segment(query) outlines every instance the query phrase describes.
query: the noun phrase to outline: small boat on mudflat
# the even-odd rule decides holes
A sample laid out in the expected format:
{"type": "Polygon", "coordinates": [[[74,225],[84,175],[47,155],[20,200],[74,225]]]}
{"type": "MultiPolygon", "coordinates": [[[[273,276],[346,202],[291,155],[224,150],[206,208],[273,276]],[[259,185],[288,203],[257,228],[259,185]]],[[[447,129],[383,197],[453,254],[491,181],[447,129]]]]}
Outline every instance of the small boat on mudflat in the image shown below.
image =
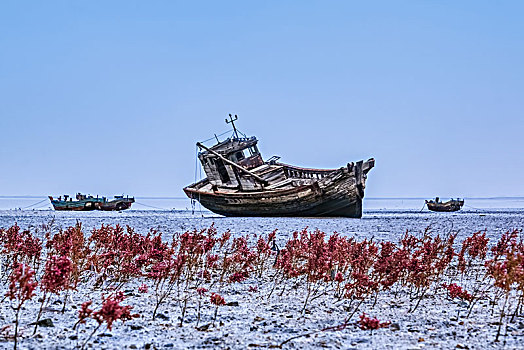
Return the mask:
{"type": "Polygon", "coordinates": [[[439,212],[452,212],[460,210],[464,204],[464,200],[456,199],[449,199],[451,200],[445,202],[441,202],[439,197],[436,197],[435,200],[426,200],[425,202],[429,210],[439,212]]]}
{"type": "Polygon", "coordinates": [[[49,195],[49,198],[54,209],[60,211],[89,211],[93,210],[112,211],[119,211],[127,209],[131,207],[131,204],[135,202],[134,197],[114,196],[114,200],[109,200],[105,197],[99,197],[87,196],[77,192],[76,196],[76,200],[65,194],[63,201],[61,196],[56,199],[49,195]]]}
{"type": "Polygon", "coordinates": [[[202,150],[198,156],[207,177],[184,188],[186,195],[193,200],[199,201],[201,205],[213,212],[225,216],[274,217],[345,217],[360,218],[362,214],[362,202],[367,174],[375,166],[375,160],[352,162],[337,169],[315,169],[298,167],[278,162],[279,158],[275,156],[264,161],[257,147],[258,140],[254,137],[239,137],[238,132],[233,122],[238,118],[233,119],[230,114],[230,119],[225,121],[233,125],[233,136],[221,142],[217,139],[217,144],[211,147],[204,146],[201,142],[196,145],[202,150]]]}

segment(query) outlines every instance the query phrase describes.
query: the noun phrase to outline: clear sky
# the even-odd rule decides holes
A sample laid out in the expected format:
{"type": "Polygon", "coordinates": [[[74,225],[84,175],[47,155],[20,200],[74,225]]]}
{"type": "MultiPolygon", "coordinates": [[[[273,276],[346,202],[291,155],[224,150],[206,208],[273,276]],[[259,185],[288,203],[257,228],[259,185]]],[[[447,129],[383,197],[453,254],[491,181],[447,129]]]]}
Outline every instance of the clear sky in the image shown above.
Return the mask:
{"type": "Polygon", "coordinates": [[[238,127],[244,133],[257,136],[264,158],[279,154],[284,162],[306,167],[337,168],[349,162],[375,157],[377,166],[368,174],[367,195],[371,197],[524,196],[524,1],[178,1],[3,1],[0,6],[0,195],[56,195],[81,191],[93,194],[110,195],[124,193],[139,196],[183,196],[182,188],[195,179],[195,143],[229,129],[223,121],[228,113],[239,114],[238,127]]]}

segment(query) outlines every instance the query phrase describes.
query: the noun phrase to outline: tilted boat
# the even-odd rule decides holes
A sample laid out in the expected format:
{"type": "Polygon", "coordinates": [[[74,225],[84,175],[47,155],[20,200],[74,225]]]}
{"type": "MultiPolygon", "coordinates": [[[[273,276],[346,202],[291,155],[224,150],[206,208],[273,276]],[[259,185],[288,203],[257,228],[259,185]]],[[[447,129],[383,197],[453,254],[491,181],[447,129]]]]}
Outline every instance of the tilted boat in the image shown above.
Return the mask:
{"type": "Polygon", "coordinates": [[[77,192],[75,201],[70,196],[64,195],[63,201],[61,196],[55,199],[51,196],[48,196],[55,210],[64,211],[89,211],[93,210],[114,211],[121,211],[130,208],[132,203],[134,203],[134,197],[114,196],[114,200],[109,200],[105,197],[99,197],[87,196],[77,192]]]}
{"type": "Polygon", "coordinates": [[[436,197],[435,200],[426,200],[425,202],[429,210],[439,212],[452,212],[460,210],[464,204],[464,200],[456,199],[449,199],[451,200],[445,202],[441,202],[439,197],[436,197]]]}
{"type": "Polygon", "coordinates": [[[338,169],[313,169],[294,166],[278,162],[280,158],[275,156],[264,162],[257,146],[258,141],[256,137],[240,137],[234,123],[237,118],[233,119],[230,114],[230,122],[233,127],[233,135],[227,139],[210,147],[197,143],[201,151],[198,156],[207,177],[184,188],[186,195],[193,200],[197,200],[206,208],[215,213],[226,216],[266,216],[289,217],[343,217],[360,218],[362,214],[362,202],[367,174],[375,165],[374,159],[349,163],[338,169]]]}

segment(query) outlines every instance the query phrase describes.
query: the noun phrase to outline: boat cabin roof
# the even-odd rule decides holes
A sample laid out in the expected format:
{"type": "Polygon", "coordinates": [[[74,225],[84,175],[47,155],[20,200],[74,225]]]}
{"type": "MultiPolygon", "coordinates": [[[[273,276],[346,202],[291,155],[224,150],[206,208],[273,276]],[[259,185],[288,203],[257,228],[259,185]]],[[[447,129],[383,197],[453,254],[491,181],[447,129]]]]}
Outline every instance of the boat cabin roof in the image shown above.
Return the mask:
{"type": "MultiPolygon", "coordinates": [[[[257,145],[258,141],[255,136],[247,138],[229,138],[210,147],[210,149],[226,157],[231,154],[257,145]]],[[[206,155],[210,152],[206,151],[203,151],[199,153],[202,155],[206,155]]]]}

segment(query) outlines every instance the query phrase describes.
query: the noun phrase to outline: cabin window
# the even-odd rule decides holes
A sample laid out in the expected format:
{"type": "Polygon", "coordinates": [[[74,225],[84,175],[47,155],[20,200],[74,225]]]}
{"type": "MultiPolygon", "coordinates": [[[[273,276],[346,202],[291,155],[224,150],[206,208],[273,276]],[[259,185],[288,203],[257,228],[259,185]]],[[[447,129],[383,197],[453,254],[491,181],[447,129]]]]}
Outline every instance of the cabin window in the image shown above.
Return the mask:
{"type": "Polygon", "coordinates": [[[235,153],[235,158],[236,156],[237,161],[243,160],[245,157],[243,151],[239,151],[235,153]]]}
{"type": "Polygon", "coordinates": [[[221,180],[224,183],[226,183],[230,181],[230,178],[226,168],[222,160],[220,159],[216,159],[216,163],[218,172],[221,180]]]}

